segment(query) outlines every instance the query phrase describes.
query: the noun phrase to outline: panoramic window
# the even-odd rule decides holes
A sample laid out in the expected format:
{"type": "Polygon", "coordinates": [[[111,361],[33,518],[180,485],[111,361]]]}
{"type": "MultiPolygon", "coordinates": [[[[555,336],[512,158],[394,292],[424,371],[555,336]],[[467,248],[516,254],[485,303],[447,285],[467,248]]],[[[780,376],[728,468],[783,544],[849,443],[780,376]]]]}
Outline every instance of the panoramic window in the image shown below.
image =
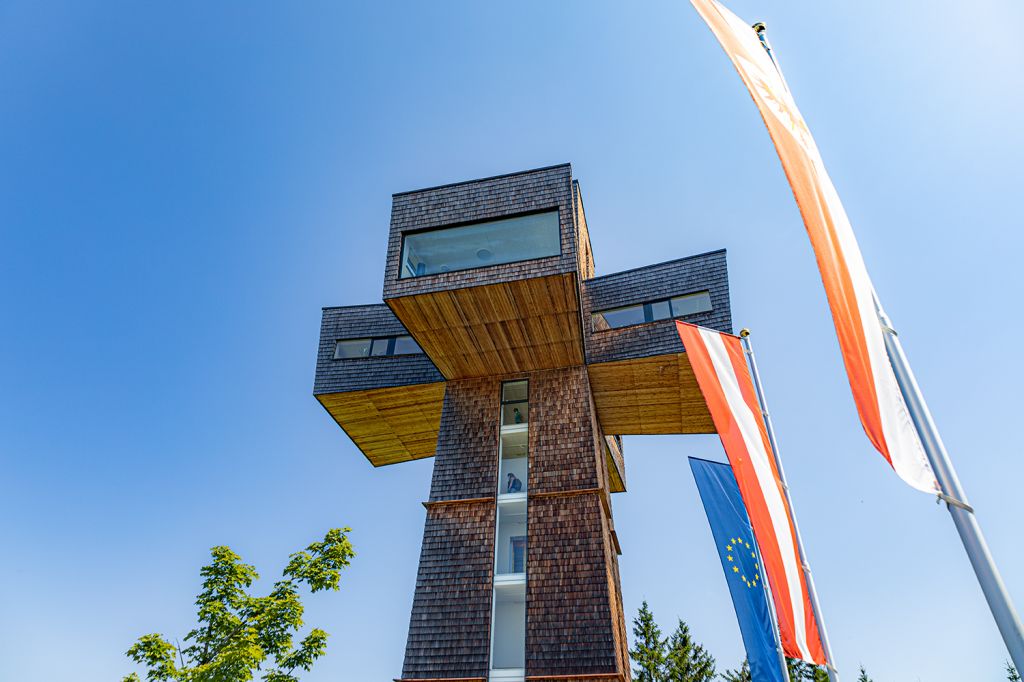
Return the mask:
{"type": "Polygon", "coordinates": [[[403,241],[400,277],[406,278],[468,269],[560,255],[560,235],[558,210],[457,227],[434,230],[406,235],[403,241]]]}
{"type": "Polygon", "coordinates": [[[363,358],[373,356],[383,356],[417,354],[424,352],[410,336],[405,335],[394,337],[389,337],[337,340],[333,359],[363,358]]]}
{"type": "Polygon", "coordinates": [[[711,298],[708,290],[664,300],[595,312],[592,317],[593,329],[597,331],[613,329],[660,320],[683,317],[712,310],[711,298]]]}

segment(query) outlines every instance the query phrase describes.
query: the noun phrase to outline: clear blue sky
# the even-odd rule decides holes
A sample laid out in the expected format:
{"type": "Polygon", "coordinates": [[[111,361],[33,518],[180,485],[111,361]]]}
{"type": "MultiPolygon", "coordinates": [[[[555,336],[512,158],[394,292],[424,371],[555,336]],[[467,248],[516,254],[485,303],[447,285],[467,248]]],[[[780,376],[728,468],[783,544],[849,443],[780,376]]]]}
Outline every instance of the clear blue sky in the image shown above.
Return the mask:
{"type": "MultiPolygon", "coordinates": [[[[600,274],[723,247],[729,250],[734,320],[752,329],[839,666],[850,680],[861,662],[879,682],[1000,680],[1005,653],[945,510],[898,481],[860,432],[809,245],[767,133],[725,56],[687,3],[386,3],[158,3],[6,0],[0,4],[0,482],[0,680],[113,680],[133,669],[122,654],[137,636],[153,630],[180,637],[190,628],[199,570],[211,545],[229,544],[273,579],[287,556],[333,525],[350,524],[359,554],[339,593],[309,600],[308,621],[332,633],[330,653],[306,680],[387,680],[400,673],[432,461],[373,469],[310,396],[321,306],[380,301],[391,192],[570,161],[583,189],[600,274]]],[[[897,325],[1014,598],[1024,608],[1020,438],[1022,228],[1023,10],[1016,2],[733,2],[730,7],[747,20],[763,19],[853,222],[877,287],[897,325]]],[[[627,612],[647,598],[665,629],[682,616],[725,668],[742,659],[741,640],[685,456],[722,457],[714,437],[627,437],[628,492],[614,498],[627,612]]]]}

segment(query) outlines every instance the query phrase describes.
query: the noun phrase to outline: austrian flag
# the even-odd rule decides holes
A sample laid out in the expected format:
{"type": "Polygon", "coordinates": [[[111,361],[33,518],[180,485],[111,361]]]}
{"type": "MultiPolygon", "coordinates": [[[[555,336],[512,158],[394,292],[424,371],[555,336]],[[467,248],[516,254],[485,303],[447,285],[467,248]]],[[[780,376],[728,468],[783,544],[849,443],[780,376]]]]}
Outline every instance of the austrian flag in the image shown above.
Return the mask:
{"type": "Polygon", "coordinates": [[[772,138],[795,197],[817,259],[856,406],[867,437],[903,480],[920,491],[937,492],[939,488],[888,358],[879,317],[881,309],[851,225],[808,128],[777,67],[750,26],[715,0],[691,0],[734,64],[756,104],[772,138]]]}
{"type": "Polygon", "coordinates": [[[735,476],[760,549],[776,609],[783,648],[786,655],[825,666],[826,660],[803,569],[794,525],[742,347],[738,337],[677,321],[677,329],[735,476]]]}

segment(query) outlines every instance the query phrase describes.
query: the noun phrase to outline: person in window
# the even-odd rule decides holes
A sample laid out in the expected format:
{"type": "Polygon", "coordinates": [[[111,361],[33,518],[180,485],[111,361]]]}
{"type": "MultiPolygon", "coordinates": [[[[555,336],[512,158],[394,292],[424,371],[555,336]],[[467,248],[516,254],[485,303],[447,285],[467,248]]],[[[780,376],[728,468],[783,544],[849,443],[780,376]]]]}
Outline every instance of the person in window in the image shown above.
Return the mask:
{"type": "Polygon", "coordinates": [[[523,423],[523,417],[519,409],[516,406],[513,410],[513,416],[515,424],[519,424],[523,423]]]}
{"type": "Polygon", "coordinates": [[[522,481],[516,477],[513,473],[509,472],[507,480],[506,491],[508,493],[519,493],[522,489],[522,481]]]}

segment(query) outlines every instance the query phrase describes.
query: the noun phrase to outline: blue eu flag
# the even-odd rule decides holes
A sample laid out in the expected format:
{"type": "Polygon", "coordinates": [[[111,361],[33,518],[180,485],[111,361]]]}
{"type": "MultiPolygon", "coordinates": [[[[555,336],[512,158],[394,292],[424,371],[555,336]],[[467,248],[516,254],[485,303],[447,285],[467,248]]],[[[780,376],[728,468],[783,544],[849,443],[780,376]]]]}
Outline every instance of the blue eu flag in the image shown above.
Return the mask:
{"type": "Polygon", "coordinates": [[[760,562],[749,519],[734,475],[729,465],[690,457],[689,460],[723,566],[747,654],[753,682],[786,682],[782,672],[778,652],[779,643],[770,616],[766,578],[760,562]]]}

